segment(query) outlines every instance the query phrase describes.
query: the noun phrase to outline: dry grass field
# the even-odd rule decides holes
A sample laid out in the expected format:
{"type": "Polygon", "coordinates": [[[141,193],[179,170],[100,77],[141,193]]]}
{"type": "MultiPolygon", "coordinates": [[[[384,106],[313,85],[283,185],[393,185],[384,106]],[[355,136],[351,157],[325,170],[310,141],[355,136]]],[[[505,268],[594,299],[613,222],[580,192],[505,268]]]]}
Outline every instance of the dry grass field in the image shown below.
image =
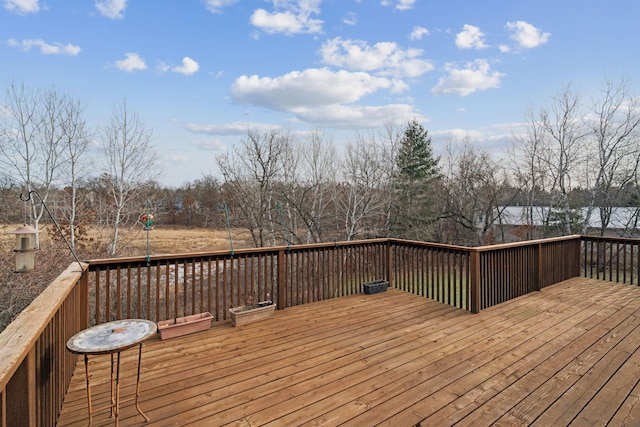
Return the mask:
{"type": "MultiPolygon", "coordinates": [[[[230,250],[228,231],[223,229],[197,228],[172,228],[156,227],[148,232],[148,241],[151,255],[158,254],[171,254],[195,252],[205,252],[223,250],[230,250]]],[[[147,232],[143,230],[135,230],[126,237],[129,250],[127,255],[133,256],[137,254],[142,255],[147,255],[147,232]]],[[[250,237],[244,230],[232,229],[233,248],[238,249],[252,246],[250,237]]]]}
{"type": "MultiPolygon", "coordinates": [[[[69,250],[61,241],[53,242],[49,231],[57,233],[52,224],[46,225],[41,235],[41,249],[36,255],[36,270],[28,273],[15,273],[15,235],[7,233],[18,228],[21,224],[0,224],[0,332],[36,297],[43,291],[50,282],[74,260],[69,250]]],[[[121,250],[117,255],[122,257],[137,256],[146,256],[148,246],[150,255],[171,254],[230,250],[229,235],[226,229],[219,230],[206,228],[180,228],[156,227],[147,233],[138,223],[135,227],[122,229],[120,234],[121,250]]],[[[108,241],[106,233],[98,230],[92,230],[88,233],[92,239],[89,250],[79,251],[78,256],[81,260],[104,257],[106,245],[108,241]]],[[[247,231],[232,229],[233,249],[252,247],[252,241],[247,231]]]]}
{"type": "MultiPolygon", "coordinates": [[[[129,229],[123,228],[120,233],[120,240],[126,244],[126,251],[121,256],[147,255],[147,243],[148,243],[151,255],[158,254],[171,254],[195,252],[204,252],[230,249],[229,236],[227,229],[195,228],[178,228],[156,227],[147,233],[140,225],[129,229]]],[[[20,224],[0,225],[0,249],[4,257],[9,256],[13,258],[13,248],[15,244],[15,236],[6,233],[17,228],[20,224]]],[[[246,231],[238,229],[232,229],[233,249],[252,247],[252,242],[250,236],[246,231]]],[[[90,233],[94,239],[105,240],[106,236],[93,229],[90,233]]],[[[49,239],[47,231],[40,234],[44,247],[49,239]]],[[[48,225],[43,229],[47,230],[54,226],[48,225]]]]}

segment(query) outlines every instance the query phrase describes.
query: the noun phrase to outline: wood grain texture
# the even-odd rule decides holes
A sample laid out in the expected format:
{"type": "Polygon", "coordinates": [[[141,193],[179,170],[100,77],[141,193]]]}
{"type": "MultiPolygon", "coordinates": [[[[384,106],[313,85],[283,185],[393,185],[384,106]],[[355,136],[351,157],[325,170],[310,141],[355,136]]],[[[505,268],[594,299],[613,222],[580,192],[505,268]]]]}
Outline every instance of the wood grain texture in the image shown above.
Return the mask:
{"type": "MultiPolygon", "coordinates": [[[[309,425],[395,426],[498,425],[636,425],[640,417],[640,288],[582,278],[574,278],[473,314],[466,311],[393,289],[373,295],[353,295],[289,308],[264,321],[234,328],[228,323],[213,326],[210,330],[168,341],[148,340],[143,351],[140,406],[151,419],[148,424],[137,414],[132,402],[122,404],[121,423],[128,426],[309,425]]],[[[84,376],[81,363],[77,367],[57,426],[85,426],[87,418],[84,376]]],[[[95,404],[107,403],[109,359],[96,357],[91,367],[95,404]]],[[[123,353],[122,394],[124,400],[134,392],[136,351],[123,353]]],[[[96,426],[112,425],[106,412],[93,418],[96,426]]]]}

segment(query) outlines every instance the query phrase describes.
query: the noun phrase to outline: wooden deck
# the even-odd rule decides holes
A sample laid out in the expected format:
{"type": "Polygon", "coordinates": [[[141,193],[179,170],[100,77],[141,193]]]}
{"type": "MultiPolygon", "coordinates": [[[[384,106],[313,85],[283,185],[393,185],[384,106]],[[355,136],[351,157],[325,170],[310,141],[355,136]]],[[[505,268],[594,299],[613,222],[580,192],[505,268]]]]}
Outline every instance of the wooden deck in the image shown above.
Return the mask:
{"type": "MultiPolygon", "coordinates": [[[[517,425],[563,426],[640,425],[640,287],[576,278],[474,314],[392,289],[382,294],[352,296],[281,310],[272,319],[237,328],[224,324],[191,336],[162,341],[155,339],[144,345],[140,406],[152,420],[146,424],[130,402],[123,403],[121,425],[142,426],[232,425],[237,426],[278,425],[337,425],[370,426],[517,425]]],[[[83,364],[78,363],[58,426],[87,426],[87,415],[83,364]]],[[[108,356],[91,358],[95,400],[102,405],[108,400],[108,356]]],[[[129,349],[123,362],[123,397],[132,395],[136,352],[129,349]]],[[[106,411],[93,418],[96,426],[113,425],[106,411]]]]}

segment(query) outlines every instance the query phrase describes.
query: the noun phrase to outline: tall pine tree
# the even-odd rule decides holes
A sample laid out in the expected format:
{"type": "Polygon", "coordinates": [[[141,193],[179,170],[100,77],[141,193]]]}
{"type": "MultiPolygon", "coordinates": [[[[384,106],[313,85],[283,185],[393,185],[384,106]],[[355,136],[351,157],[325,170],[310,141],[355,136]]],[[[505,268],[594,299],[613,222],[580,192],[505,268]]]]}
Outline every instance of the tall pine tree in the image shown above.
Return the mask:
{"type": "Polygon", "coordinates": [[[430,240],[432,225],[435,221],[434,197],[433,196],[437,181],[440,177],[439,162],[439,157],[434,156],[430,138],[427,131],[415,118],[407,123],[397,156],[396,161],[398,173],[396,179],[396,203],[394,207],[391,223],[391,232],[394,237],[421,240],[430,240]]]}

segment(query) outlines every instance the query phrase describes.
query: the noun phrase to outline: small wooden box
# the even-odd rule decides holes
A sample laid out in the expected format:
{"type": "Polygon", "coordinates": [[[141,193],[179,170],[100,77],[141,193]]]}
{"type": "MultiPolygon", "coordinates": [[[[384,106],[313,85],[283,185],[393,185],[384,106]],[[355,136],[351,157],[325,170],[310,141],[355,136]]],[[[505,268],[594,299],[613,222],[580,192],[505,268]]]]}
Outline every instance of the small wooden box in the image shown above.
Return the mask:
{"type": "Polygon", "coordinates": [[[247,305],[235,307],[229,310],[233,327],[234,326],[238,326],[264,319],[273,316],[275,312],[276,304],[272,301],[263,301],[253,305],[247,305]]]}

